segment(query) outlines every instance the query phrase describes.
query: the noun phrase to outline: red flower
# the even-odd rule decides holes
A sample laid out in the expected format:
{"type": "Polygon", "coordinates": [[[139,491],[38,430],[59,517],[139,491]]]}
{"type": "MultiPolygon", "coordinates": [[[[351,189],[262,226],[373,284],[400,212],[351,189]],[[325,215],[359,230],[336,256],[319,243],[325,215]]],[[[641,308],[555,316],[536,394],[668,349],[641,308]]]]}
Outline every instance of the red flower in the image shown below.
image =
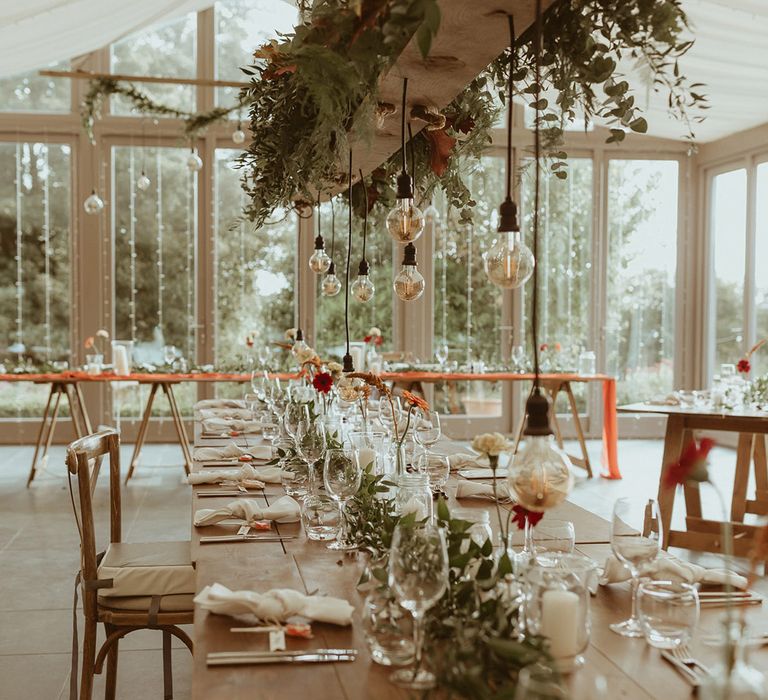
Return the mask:
{"type": "Polygon", "coordinates": [[[439,177],[445,173],[454,147],[456,143],[456,139],[448,135],[444,129],[432,131],[424,131],[426,137],[429,143],[430,155],[430,166],[433,173],[439,177]]]}
{"type": "Polygon", "coordinates": [[[254,346],[254,340],[251,336],[247,336],[246,339],[246,346],[250,348],[254,346]]]}
{"type": "Polygon", "coordinates": [[[539,350],[542,352],[547,351],[549,346],[545,343],[542,343],[540,346],[539,350]]]}
{"type": "Polygon", "coordinates": [[[748,359],[745,358],[740,360],[737,364],[737,368],[738,372],[746,374],[751,371],[751,365],[748,359]]]}
{"type": "Polygon", "coordinates": [[[403,397],[408,404],[414,408],[418,408],[424,411],[429,411],[429,405],[426,400],[408,391],[403,391],[403,397]]]}
{"type": "Polygon", "coordinates": [[[381,346],[383,343],[383,336],[379,335],[374,337],[374,344],[377,346],[381,346]]]}
{"type": "Polygon", "coordinates": [[[531,511],[519,505],[514,505],[512,509],[515,514],[511,521],[517,525],[518,529],[523,530],[525,527],[526,519],[533,528],[544,516],[544,512],[539,512],[531,511]]]}
{"type": "Polygon", "coordinates": [[[330,391],[333,385],[333,378],[330,373],[322,372],[318,372],[314,377],[312,383],[313,387],[319,392],[326,394],[330,391]]]}
{"type": "Polygon", "coordinates": [[[688,481],[708,481],[707,460],[708,454],[715,444],[714,440],[705,437],[697,444],[695,439],[691,440],[684,449],[678,461],[667,466],[664,476],[664,485],[668,488],[673,488],[679,484],[683,484],[688,481]]]}
{"type": "Polygon", "coordinates": [[[366,335],[363,340],[366,344],[370,343],[373,337],[374,336],[368,335],[366,335]]]}
{"type": "Polygon", "coordinates": [[[465,117],[463,120],[454,125],[455,130],[459,132],[464,134],[468,134],[475,126],[475,121],[470,117],[465,117]]]}

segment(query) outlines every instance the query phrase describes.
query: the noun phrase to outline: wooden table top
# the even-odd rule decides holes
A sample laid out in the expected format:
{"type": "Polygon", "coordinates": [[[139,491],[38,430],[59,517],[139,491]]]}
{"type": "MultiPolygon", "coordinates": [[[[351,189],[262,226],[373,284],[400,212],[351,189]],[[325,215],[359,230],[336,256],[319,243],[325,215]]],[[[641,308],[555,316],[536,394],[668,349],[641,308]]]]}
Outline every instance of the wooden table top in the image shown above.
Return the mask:
{"type": "Polygon", "coordinates": [[[627,413],[646,413],[681,416],[701,416],[726,419],[733,418],[753,419],[757,421],[763,421],[768,420],[768,412],[751,409],[727,410],[720,410],[703,407],[655,404],[647,402],[639,402],[616,407],[617,411],[627,413]]]}
{"type": "MultiPolygon", "coordinates": [[[[237,624],[232,618],[197,610],[195,616],[195,643],[192,686],[194,699],[217,700],[282,700],[307,696],[315,700],[383,700],[407,698],[408,694],[387,682],[391,670],[370,661],[360,619],[364,596],[355,588],[363,567],[362,557],[339,554],[326,549],[325,543],[307,540],[298,523],[278,526],[280,534],[297,534],[297,539],[278,543],[256,542],[199,544],[199,536],[230,533],[237,529],[233,524],[219,524],[204,528],[192,528],[193,555],[197,571],[197,590],[216,581],[234,590],[249,589],[263,591],[277,587],[294,588],[308,594],[314,592],[347,599],[355,609],[351,628],[314,623],[314,640],[288,639],[289,648],[352,647],[360,652],[354,663],[305,665],[293,667],[275,666],[206,667],[206,655],[213,651],[266,649],[265,635],[233,634],[229,629],[237,624]]],[[[646,699],[662,697],[669,700],[693,697],[691,686],[643,640],[622,638],[609,630],[608,625],[628,617],[630,602],[628,583],[602,587],[592,601],[592,633],[584,667],[566,679],[574,700],[586,700],[594,695],[594,677],[604,675],[613,697],[646,699]]],[[[574,523],[578,549],[601,564],[609,553],[608,522],[569,502],[552,511],[547,517],[567,519],[574,523]]],[[[768,632],[768,615],[762,607],[749,610],[749,619],[757,631],[768,632]]],[[[202,499],[192,496],[192,514],[199,507],[219,507],[233,499],[227,497],[202,499]]],[[[722,611],[702,611],[700,629],[715,631],[722,611]]],[[[463,499],[458,503],[452,497],[450,505],[476,509],[492,509],[491,502],[480,499],[463,499]]],[[[702,662],[715,663],[717,650],[695,642],[692,646],[702,662]]],[[[262,497],[267,503],[283,494],[280,485],[268,485],[262,497]]],[[[755,652],[754,662],[768,667],[768,647],[755,652]]],[[[449,497],[455,493],[455,484],[449,486],[449,497]]],[[[493,513],[490,522],[497,529],[493,513]]]]}

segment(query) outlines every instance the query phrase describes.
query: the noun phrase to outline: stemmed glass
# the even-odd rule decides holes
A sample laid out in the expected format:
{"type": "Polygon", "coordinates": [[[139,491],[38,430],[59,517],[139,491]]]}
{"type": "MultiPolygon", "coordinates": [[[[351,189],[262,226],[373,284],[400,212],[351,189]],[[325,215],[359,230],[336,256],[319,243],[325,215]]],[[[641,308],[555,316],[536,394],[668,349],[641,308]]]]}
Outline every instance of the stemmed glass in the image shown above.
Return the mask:
{"type": "Polygon", "coordinates": [[[271,354],[271,348],[267,345],[260,345],[257,351],[257,358],[261,366],[266,369],[267,364],[271,354]]]}
{"type": "Polygon", "coordinates": [[[437,494],[441,493],[443,488],[447,482],[450,475],[450,462],[447,456],[436,454],[431,454],[425,451],[417,461],[417,470],[427,474],[429,485],[433,492],[437,494]]]}
{"type": "Polygon", "coordinates": [[[296,442],[296,447],[299,454],[307,463],[310,476],[310,486],[313,492],[315,492],[315,475],[314,464],[322,458],[326,448],[326,435],[322,425],[316,424],[309,420],[301,420],[298,425],[295,438],[296,442]]]}
{"type": "Polygon", "coordinates": [[[346,514],[346,502],[355,495],[360,487],[362,473],[359,461],[359,456],[356,450],[334,449],[327,449],[325,456],[323,475],[323,480],[327,492],[339,505],[341,523],[336,540],[326,545],[331,550],[349,550],[356,549],[357,545],[349,541],[346,514]]]}
{"type": "Polygon", "coordinates": [[[416,690],[425,690],[435,686],[436,678],[432,672],[422,667],[424,620],[426,611],[438,602],[447,589],[449,568],[445,536],[443,530],[434,524],[425,523],[414,526],[398,525],[394,533],[390,551],[388,575],[389,585],[401,606],[411,613],[414,623],[415,664],[413,668],[398,669],[389,677],[392,682],[403,687],[416,690]]]}
{"type": "Polygon", "coordinates": [[[396,421],[399,425],[402,419],[402,411],[399,398],[393,397],[391,406],[388,398],[382,397],[379,402],[379,421],[384,428],[390,435],[394,434],[393,426],[396,421]]]}
{"type": "Polygon", "coordinates": [[[441,370],[444,370],[446,362],[448,358],[449,350],[447,344],[443,343],[443,344],[437,346],[435,352],[435,356],[440,366],[441,370]]]}
{"type": "Polygon", "coordinates": [[[524,346],[520,345],[516,345],[513,349],[511,358],[514,366],[515,371],[522,374],[525,370],[525,361],[526,359],[524,346]]]}
{"type": "Polygon", "coordinates": [[[637,593],[640,571],[644,566],[655,560],[659,553],[662,539],[662,526],[658,503],[653,499],[619,498],[614,505],[610,531],[611,548],[615,556],[628,567],[632,576],[632,610],[630,618],[620,623],[611,624],[610,629],[618,634],[628,637],[644,637],[637,612],[637,593]],[[630,523],[640,526],[634,528],[630,523]]]}
{"type": "Polygon", "coordinates": [[[173,345],[165,345],[163,348],[164,360],[166,365],[172,366],[178,355],[177,348],[173,345]]]}
{"type": "Polygon", "coordinates": [[[256,394],[260,402],[264,402],[266,398],[266,387],[268,380],[266,373],[262,371],[255,370],[251,372],[250,384],[253,390],[256,394]]]}
{"type": "Polygon", "coordinates": [[[441,435],[440,417],[437,411],[422,411],[415,413],[414,417],[414,437],[416,442],[422,446],[424,455],[428,454],[428,449],[436,444],[441,435]]]}
{"type": "Polygon", "coordinates": [[[298,426],[301,421],[309,421],[309,414],[307,404],[303,403],[291,402],[287,404],[283,416],[283,424],[287,433],[293,438],[296,438],[298,426]]]}
{"type": "Polygon", "coordinates": [[[256,415],[259,408],[260,401],[258,395],[252,392],[244,393],[244,401],[246,409],[250,411],[252,420],[256,420],[256,415]]]}

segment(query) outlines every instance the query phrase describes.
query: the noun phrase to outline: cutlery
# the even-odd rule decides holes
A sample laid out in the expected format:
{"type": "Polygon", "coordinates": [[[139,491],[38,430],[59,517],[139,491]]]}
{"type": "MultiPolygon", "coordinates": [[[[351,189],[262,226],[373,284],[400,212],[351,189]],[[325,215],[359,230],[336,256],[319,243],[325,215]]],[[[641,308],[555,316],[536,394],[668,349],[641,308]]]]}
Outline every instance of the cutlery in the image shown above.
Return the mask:
{"type": "Polygon", "coordinates": [[[200,536],[199,543],[204,544],[226,542],[255,541],[272,542],[277,542],[287,540],[296,539],[296,535],[241,535],[233,534],[235,535],[211,536],[200,536]]]}
{"type": "Polygon", "coordinates": [[[348,662],[355,661],[357,657],[353,655],[319,654],[315,653],[308,653],[297,656],[271,656],[267,657],[257,656],[226,656],[213,658],[209,655],[207,659],[207,665],[211,666],[234,665],[254,665],[277,664],[292,663],[290,664],[311,663],[325,663],[348,662]]]}
{"type": "Polygon", "coordinates": [[[762,605],[763,601],[762,597],[756,596],[720,596],[709,598],[700,598],[700,607],[705,608],[735,606],[762,605]]]}
{"type": "Polygon", "coordinates": [[[249,491],[227,490],[207,490],[205,491],[197,491],[196,494],[199,497],[229,497],[262,495],[264,491],[249,491]]]}
{"type": "Polygon", "coordinates": [[[667,650],[661,650],[661,657],[671,664],[691,685],[696,686],[700,685],[700,680],[699,675],[688,666],[679,661],[674,655],[667,650]]]}
{"type": "MultiPolygon", "coordinates": [[[[359,653],[357,649],[329,648],[321,648],[319,649],[287,650],[278,651],[258,650],[236,651],[212,652],[207,653],[208,658],[233,657],[283,657],[300,656],[310,654],[350,656],[355,656],[359,653]]],[[[235,629],[243,629],[241,628],[232,628],[235,629]]]]}
{"type": "Polygon", "coordinates": [[[701,679],[701,675],[709,675],[709,668],[692,656],[686,643],[671,649],[672,654],[678,661],[698,674],[701,679]]]}

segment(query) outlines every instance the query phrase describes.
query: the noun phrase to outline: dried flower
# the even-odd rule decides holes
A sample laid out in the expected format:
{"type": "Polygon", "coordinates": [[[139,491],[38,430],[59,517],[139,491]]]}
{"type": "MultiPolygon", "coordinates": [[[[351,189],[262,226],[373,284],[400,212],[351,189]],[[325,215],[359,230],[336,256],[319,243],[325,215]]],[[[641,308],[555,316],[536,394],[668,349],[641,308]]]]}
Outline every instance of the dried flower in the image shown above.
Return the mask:
{"type": "Polygon", "coordinates": [[[690,481],[704,482],[709,480],[709,476],[707,468],[709,451],[715,446],[715,441],[709,438],[704,438],[697,444],[695,439],[691,440],[684,449],[678,461],[667,466],[664,476],[664,485],[668,488],[673,488],[677,485],[690,481]]]}
{"type": "Polygon", "coordinates": [[[418,408],[425,411],[429,411],[429,406],[428,402],[424,399],[408,391],[403,391],[403,397],[408,404],[414,408],[418,408]]]}
{"type": "Polygon", "coordinates": [[[318,372],[315,376],[312,382],[313,387],[320,393],[327,394],[331,389],[333,385],[333,378],[331,374],[326,372],[318,372]]]}
{"type": "Polygon", "coordinates": [[[744,358],[737,363],[737,368],[738,372],[746,374],[751,371],[751,365],[748,359],[744,358]]]}
{"type": "Polygon", "coordinates": [[[300,348],[295,351],[295,356],[300,366],[306,364],[304,363],[312,362],[315,357],[316,357],[316,353],[314,349],[310,347],[306,347],[304,348],[300,348]]]}
{"type": "Polygon", "coordinates": [[[284,336],[286,340],[293,342],[295,342],[297,330],[296,328],[290,328],[285,331],[285,332],[284,336]]]}
{"type": "Polygon", "coordinates": [[[503,452],[508,450],[510,446],[505,436],[497,432],[486,433],[476,436],[472,441],[471,446],[478,452],[491,456],[497,456],[503,452]]]}
{"type": "Polygon", "coordinates": [[[341,374],[343,370],[343,366],[337,362],[330,362],[327,364],[327,368],[331,373],[332,375],[336,376],[341,374]]]}
{"type": "Polygon", "coordinates": [[[544,512],[531,511],[519,505],[514,505],[512,508],[514,515],[511,521],[517,525],[518,529],[522,530],[525,528],[526,520],[534,528],[544,516],[544,512]]]}
{"type": "Polygon", "coordinates": [[[85,339],[84,343],[84,347],[87,349],[93,349],[95,344],[95,338],[92,336],[90,336],[85,339]]]}
{"type": "Polygon", "coordinates": [[[391,396],[391,391],[389,388],[379,376],[373,373],[356,372],[346,375],[351,379],[360,379],[368,385],[375,388],[383,395],[388,397],[391,396]]]}

